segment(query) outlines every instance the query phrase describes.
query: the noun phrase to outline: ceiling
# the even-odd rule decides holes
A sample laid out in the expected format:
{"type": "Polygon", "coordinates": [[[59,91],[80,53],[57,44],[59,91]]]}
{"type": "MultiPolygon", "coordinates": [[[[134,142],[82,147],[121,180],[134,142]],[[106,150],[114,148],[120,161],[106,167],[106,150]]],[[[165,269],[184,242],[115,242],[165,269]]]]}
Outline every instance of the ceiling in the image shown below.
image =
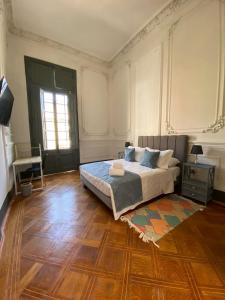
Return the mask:
{"type": "Polygon", "coordinates": [[[37,0],[12,0],[12,7],[14,24],[17,28],[25,30],[79,50],[104,60],[110,61],[124,45],[158,12],[168,3],[168,0],[37,0]]]}

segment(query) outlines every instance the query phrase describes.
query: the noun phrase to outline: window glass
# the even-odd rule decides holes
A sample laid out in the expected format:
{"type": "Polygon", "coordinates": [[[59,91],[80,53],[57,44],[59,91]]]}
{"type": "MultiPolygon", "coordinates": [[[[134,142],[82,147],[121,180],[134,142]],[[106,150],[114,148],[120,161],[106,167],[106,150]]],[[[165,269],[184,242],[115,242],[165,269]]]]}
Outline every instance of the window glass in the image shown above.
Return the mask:
{"type": "Polygon", "coordinates": [[[41,94],[42,123],[43,131],[44,147],[46,150],[67,149],[71,148],[70,130],[69,121],[68,96],[65,94],[56,94],[48,92],[41,90],[40,94],[41,94]]]}

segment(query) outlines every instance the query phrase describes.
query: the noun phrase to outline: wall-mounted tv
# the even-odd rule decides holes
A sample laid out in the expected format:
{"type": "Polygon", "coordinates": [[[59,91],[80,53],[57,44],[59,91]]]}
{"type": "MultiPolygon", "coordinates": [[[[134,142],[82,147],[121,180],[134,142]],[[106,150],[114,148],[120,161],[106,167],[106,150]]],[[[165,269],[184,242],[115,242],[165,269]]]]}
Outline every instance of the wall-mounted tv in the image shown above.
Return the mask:
{"type": "Polygon", "coordinates": [[[1,81],[0,79],[0,124],[8,127],[13,105],[14,98],[12,93],[10,90],[6,80],[5,77],[2,77],[1,81]]]}

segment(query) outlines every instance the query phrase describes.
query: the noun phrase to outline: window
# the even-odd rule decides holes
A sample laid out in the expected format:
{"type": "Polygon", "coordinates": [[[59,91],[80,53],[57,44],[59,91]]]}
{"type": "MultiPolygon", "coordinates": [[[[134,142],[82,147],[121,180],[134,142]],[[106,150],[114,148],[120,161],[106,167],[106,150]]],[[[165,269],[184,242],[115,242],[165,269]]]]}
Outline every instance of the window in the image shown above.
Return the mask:
{"type": "Polygon", "coordinates": [[[41,89],[40,93],[42,116],[42,124],[43,136],[44,148],[45,150],[68,149],[71,147],[70,130],[69,122],[68,97],[66,94],[62,94],[54,93],[42,90],[41,89]]]}

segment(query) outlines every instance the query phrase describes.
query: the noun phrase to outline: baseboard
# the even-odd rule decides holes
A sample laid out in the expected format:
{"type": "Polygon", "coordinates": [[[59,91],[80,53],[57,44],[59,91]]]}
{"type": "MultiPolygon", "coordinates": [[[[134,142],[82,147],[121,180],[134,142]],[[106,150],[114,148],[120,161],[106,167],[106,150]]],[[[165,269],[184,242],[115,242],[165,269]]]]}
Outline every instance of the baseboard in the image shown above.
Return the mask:
{"type": "Polygon", "coordinates": [[[4,220],[5,217],[7,213],[8,208],[14,195],[14,188],[12,188],[8,193],[6,197],[0,210],[0,241],[2,238],[2,227],[4,220]]]}
{"type": "Polygon", "coordinates": [[[214,190],[213,193],[213,200],[214,200],[223,204],[225,204],[225,192],[217,190],[214,190]]]}

